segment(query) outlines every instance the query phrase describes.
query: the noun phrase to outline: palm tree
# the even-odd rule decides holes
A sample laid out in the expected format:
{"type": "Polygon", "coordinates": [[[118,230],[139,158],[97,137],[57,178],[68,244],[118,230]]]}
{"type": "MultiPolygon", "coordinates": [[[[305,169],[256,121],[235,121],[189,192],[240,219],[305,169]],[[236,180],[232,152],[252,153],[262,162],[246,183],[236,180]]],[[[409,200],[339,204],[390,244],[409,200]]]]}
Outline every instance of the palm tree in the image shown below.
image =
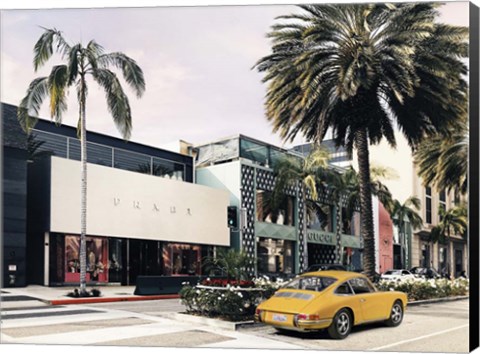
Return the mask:
{"type": "Polygon", "coordinates": [[[67,110],[67,101],[68,89],[73,86],[76,88],[79,107],[78,132],[81,142],[81,211],[80,264],[80,293],[86,293],[86,194],[87,185],[86,114],[86,102],[88,90],[87,78],[90,77],[104,89],[108,107],[117,128],[126,140],[130,138],[132,126],[132,119],[129,101],[116,74],[108,68],[112,66],[120,69],[127,83],[140,98],[145,90],[145,83],[142,70],[133,59],[120,52],[105,53],[103,48],[92,39],[85,47],[81,42],[73,45],[68,43],[61,32],[55,29],[44,29],[44,32],[34,46],[34,58],[33,62],[35,71],[44,65],[51,57],[55,50],[66,63],[53,66],[49,76],[36,78],[30,84],[25,97],[21,101],[17,114],[18,120],[25,131],[29,133],[34,126],[43,100],[48,96],[50,100],[50,114],[57,124],[61,124],[63,115],[67,110]]]}
{"type": "Polygon", "coordinates": [[[456,127],[452,128],[448,135],[442,134],[436,134],[430,137],[420,144],[414,155],[414,160],[419,169],[419,176],[422,177],[424,185],[435,185],[438,190],[446,189],[448,191],[453,190],[462,194],[466,194],[468,190],[468,169],[469,137],[468,124],[465,120],[461,120],[456,127]]]}
{"type": "Polygon", "coordinates": [[[467,84],[461,76],[467,73],[466,65],[459,59],[468,56],[468,28],[436,23],[438,3],[406,3],[401,4],[369,4],[299,5],[303,12],[279,17],[285,21],[274,25],[269,35],[273,42],[272,53],[259,60],[255,66],[258,71],[265,72],[264,82],[268,83],[266,98],[266,115],[283,139],[292,140],[300,133],[312,141],[320,143],[330,128],[337,146],[346,146],[348,151],[357,150],[361,193],[362,233],[365,243],[364,264],[367,275],[373,279],[375,267],[374,242],[370,179],[369,144],[378,144],[384,137],[392,147],[397,146],[393,126],[397,126],[414,149],[428,133],[446,130],[451,122],[466,114],[467,84]]]}
{"type": "Polygon", "coordinates": [[[441,220],[439,224],[432,228],[430,233],[430,237],[433,242],[439,241],[447,244],[447,267],[446,271],[448,275],[452,274],[453,254],[451,239],[452,233],[458,235],[464,236],[468,225],[467,208],[464,205],[456,206],[448,210],[439,207],[439,215],[441,220]]]}
{"type": "MultiPolygon", "coordinates": [[[[315,202],[318,198],[317,186],[316,181],[316,177],[318,170],[322,170],[327,168],[329,156],[329,152],[325,147],[317,146],[312,151],[305,159],[301,159],[292,157],[288,157],[280,160],[274,168],[275,182],[275,186],[272,195],[271,201],[272,209],[277,208],[283,201],[285,197],[285,189],[289,186],[299,183],[302,190],[303,202],[307,209],[305,215],[314,213],[317,206],[311,200],[315,202]],[[307,194],[311,195],[308,198],[307,194]]],[[[305,252],[304,263],[300,265],[300,272],[308,267],[307,246],[307,240],[305,235],[304,239],[304,248],[305,252]]],[[[307,223],[304,221],[304,236],[306,233],[306,229],[307,223]]]]}
{"type": "Polygon", "coordinates": [[[244,280],[248,279],[249,275],[247,269],[253,264],[253,260],[244,252],[240,252],[233,249],[227,249],[221,248],[215,257],[206,257],[204,260],[206,268],[212,270],[220,270],[223,274],[227,276],[227,281],[233,278],[233,279],[237,281],[244,280]]]}
{"type": "Polygon", "coordinates": [[[408,222],[412,230],[421,228],[423,226],[423,222],[422,218],[418,212],[420,210],[421,204],[420,199],[414,196],[410,196],[403,204],[395,198],[390,205],[386,207],[386,208],[390,215],[393,223],[398,229],[400,237],[400,241],[402,248],[402,263],[405,261],[404,256],[404,249],[406,237],[406,222],[408,222]]]}
{"type": "MultiPolygon", "coordinates": [[[[321,171],[323,174],[318,176],[318,183],[322,185],[322,188],[336,207],[336,263],[342,263],[342,245],[341,241],[342,229],[340,225],[342,221],[342,209],[345,208],[345,214],[346,218],[351,219],[354,212],[358,210],[361,202],[360,197],[361,193],[359,176],[356,170],[352,166],[344,171],[341,171],[333,169],[321,171]]],[[[392,197],[390,192],[386,186],[379,179],[391,175],[392,171],[384,167],[376,166],[371,166],[370,173],[373,179],[370,183],[370,189],[372,194],[378,197],[382,204],[389,208],[392,202],[392,197]]]]}

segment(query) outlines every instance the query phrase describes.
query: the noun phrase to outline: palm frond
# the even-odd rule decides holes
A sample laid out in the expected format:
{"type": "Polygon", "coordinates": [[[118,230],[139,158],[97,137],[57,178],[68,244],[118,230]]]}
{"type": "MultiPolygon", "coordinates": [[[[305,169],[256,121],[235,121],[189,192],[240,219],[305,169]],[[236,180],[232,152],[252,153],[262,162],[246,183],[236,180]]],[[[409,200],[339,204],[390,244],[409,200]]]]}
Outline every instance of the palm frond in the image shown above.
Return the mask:
{"type": "Polygon", "coordinates": [[[135,61],[124,54],[117,52],[102,55],[98,57],[98,63],[106,67],[112,65],[120,69],[126,81],[129,85],[136,93],[137,97],[141,97],[145,90],[145,82],[144,75],[142,70],[135,61]]]}
{"type": "Polygon", "coordinates": [[[98,84],[104,89],[107,101],[107,106],[113,118],[115,125],[125,139],[129,139],[132,128],[132,120],[131,111],[128,99],[116,75],[111,70],[99,68],[92,72],[93,77],[98,84]]]}
{"type": "Polygon", "coordinates": [[[41,77],[33,80],[30,84],[25,97],[24,97],[19,105],[17,112],[17,117],[22,128],[25,132],[30,133],[31,129],[33,128],[37,121],[36,117],[37,117],[42,103],[48,93],[48,77],[41,77]]]}
{"type": "Polygon", "coordinates": [[[36,71],[48,61],[53,54],[54,50],[60,54],[65,55],[69,52],[70,48],[68,44],[63,37],[60,31],[56,30],[55,28],[51,29],[41,27],[44,31],[44,32],[34,46],[34,60],[33,58],[34,70],[36,71]]]}
{"type": "Polygon", "coordinates": [[[61,123],[62,115],[67,109],[67,93],[68,81],[69,77],[68,68],[66,65],[58,65],[53,67],[47,81],[48,88],[48,92],[50,97],[50,114],[52,118],[54,118],[57,123],[61,123]]]}

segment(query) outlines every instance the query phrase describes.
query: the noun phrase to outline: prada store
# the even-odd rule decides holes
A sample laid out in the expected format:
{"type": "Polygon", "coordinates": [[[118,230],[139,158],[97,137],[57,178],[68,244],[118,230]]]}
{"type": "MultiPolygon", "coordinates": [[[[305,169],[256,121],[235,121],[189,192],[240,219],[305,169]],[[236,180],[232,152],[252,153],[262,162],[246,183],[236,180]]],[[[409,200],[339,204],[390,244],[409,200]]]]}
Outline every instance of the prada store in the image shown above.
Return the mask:
{"type": "MultiPolygon", "coordinates": [[[[91,284],[110,284],[133,285],[138,275],[202,275],[202,258],[212,254],[214,246],[230,246],[230,235],[227,223],[227,208],[229,204],[229,194],[225,191],[199,185],[88,163],[87,192],[87,282],[91,284]]],[[[29,194],[37,208],[36,212],[39,220],[29,231],[30,242],[43,243],[42,257],[36,257],[35,274],[38,282],[47,285],[64,285],[78,283],[80,278],[79,250],[80,246],[80,162],[53,156],[35,165],[35,171],[30,175],[35,176],[37,188],[29,194]]]]}

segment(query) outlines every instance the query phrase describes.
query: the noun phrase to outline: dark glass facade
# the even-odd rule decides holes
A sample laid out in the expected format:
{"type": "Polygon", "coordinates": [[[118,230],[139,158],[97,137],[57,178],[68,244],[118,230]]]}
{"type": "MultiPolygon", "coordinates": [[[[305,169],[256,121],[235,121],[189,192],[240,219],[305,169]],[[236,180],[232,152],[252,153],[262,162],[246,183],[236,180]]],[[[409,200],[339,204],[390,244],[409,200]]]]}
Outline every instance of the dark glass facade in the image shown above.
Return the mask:
{"type": "MultiPolygon", "coordinates": [[[[126,170],[154,175],[161,177],[183,181],[191,181],[191,173],[187,173],[187,169],[192,165],[182,161],[174,161],[145,153],[127,150],[93,142],[87,142],[87,162],[126,170]]],[[[43,131],[36,129],[32,132],[35,143],[38,145],[37,152],[46,153],[56,156],[79,161],[81,153],[79,139],[71,137],[66,137],[55,133],[43,131]]]]}

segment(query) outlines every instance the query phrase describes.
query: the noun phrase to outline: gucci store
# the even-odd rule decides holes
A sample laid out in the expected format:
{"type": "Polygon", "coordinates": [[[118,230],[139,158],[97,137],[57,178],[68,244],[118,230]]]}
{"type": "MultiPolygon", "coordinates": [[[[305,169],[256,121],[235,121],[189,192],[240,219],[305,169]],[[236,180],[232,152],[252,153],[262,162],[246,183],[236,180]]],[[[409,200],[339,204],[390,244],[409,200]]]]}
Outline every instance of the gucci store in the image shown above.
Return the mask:
{"type": "MultiPolygon", "coordinates": [[[[229,199],[227,192],[208,187],[94,164],[88,164],[87,213],[87,282],[91,284],[111,284],[134,285],[138,275],[202,275],[202,258],[213,253],[213,246],[230,246],[230,233],[226,222],[229,199]]],[[[80,247],[80,162],[53,156],[34,164],[31,175],[35,177],[37,188],[29,193],[39,219],[29,231],[29,241],[43,244],[43,255],[30,262],[36,262],[32,275],[38,284],[54,285],[78,284],[80,277],[79,251],[80,247]]]]}

